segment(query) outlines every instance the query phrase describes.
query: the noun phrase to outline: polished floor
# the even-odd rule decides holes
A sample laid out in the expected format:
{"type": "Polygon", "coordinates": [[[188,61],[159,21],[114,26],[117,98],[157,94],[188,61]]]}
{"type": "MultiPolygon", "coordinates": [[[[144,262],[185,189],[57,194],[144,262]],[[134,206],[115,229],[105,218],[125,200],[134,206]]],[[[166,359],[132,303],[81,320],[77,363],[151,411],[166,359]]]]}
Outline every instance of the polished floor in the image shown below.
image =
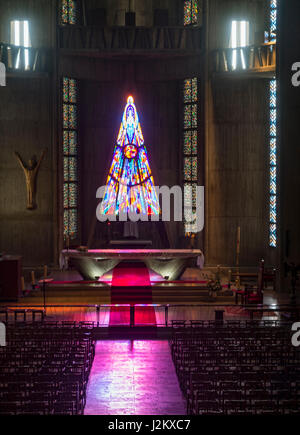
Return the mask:
{"type": "Polygon", "coordinates": [[[87,401],[84,414],[105,415],[182,415],[186,413],[185,401],[182,395],[178,382],[171,356],[168,342],[164,340],[103,340],[96,343],[96,353],[89,381],[87,392],[87,401]]]}

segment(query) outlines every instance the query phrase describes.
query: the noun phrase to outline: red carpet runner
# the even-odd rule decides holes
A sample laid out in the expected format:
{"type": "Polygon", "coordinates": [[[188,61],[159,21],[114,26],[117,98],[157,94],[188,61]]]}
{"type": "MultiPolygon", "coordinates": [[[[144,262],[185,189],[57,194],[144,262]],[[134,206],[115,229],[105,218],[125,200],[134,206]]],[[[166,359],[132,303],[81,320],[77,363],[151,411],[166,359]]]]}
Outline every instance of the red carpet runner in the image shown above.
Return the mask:
{"type": "MultiPolygon", "coordinates": [[[[115,267],[113,271],[111,289],[111,304],[152,304],[152,291],[149,273],[147,268],[143,263],[125,262],[115,267]],[[139,288],[135,286],[143,286],[143,289],[139,288]]],[[[135,324],[139,325],[156,325],[156,319],[155,312],[153,307],[135,307],[135,324]]],[[[129,307],[111,307],[110,316],[110,325],[130,324],[130,316],[129,307]]]]}

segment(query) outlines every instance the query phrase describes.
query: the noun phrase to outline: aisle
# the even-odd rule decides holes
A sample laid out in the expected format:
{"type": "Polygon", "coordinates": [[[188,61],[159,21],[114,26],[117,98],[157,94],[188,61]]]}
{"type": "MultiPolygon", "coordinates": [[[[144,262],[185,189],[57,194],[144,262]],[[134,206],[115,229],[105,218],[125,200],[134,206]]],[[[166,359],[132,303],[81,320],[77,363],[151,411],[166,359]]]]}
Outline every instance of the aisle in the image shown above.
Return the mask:
{"type": "Polygon", "coordinates": [[[87,390],[87,401],[84,414],[113,415],[137,415],[141,414],[152,415],[180,415],[185,414],[185,402],[180,389],[171,356],[168,341],[146,340],[103,340],[96,343],[96,353],[87,390]]]}

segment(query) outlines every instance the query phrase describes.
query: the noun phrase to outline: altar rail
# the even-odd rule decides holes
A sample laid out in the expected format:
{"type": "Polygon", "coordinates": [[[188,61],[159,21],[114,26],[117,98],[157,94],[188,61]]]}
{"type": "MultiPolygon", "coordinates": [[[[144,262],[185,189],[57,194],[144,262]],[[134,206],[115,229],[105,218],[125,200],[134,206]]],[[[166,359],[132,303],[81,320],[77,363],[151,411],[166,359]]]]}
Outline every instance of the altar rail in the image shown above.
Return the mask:
{"type": "Polygon", "coordinates": [[[128,27],[124,26],[116,27],[78,26],[73,25],[71,26],[59,26],[59,43],[61,49],[72,50],[94,50],[109,51],[128,50],[136,52],[146,50],[147,52],[151,50],[157,51],[161,50],[166,51],[199,51],[201,48],[201,28],[197,27],[153,27],[149,28],[141,27],[128,27]]]}
{"type": "Polygon", "coordinates": [[[240,72],[268,72],[273,71],[275,74],[276,66],[276,43],[267,43],[260,45],[253,45],[234,49],[230,48],[226,49],[217,49],[212,51],[211,56],[211,67],[213,72],[217,73],[240,72]]]}
{"type": "Polygon", "coordinates": [[[133,305],[125,304],[94,304],[72,305],[68,304],[58,305],[46,304],[48,305],[22,305],[0,306],[0,321],[10,324],[11,323],[44,321],[68,326],[82,323],[88,325],[92,328],[107,328],[109,325],[109,313],[111,307],[122,310],[127,309],[130,315],[130,320],[126,323],[116,325],[122,327],[128,327],[153,326],[169,328],[186,327],[207,327],[215,324],[234,325],[245,327],[252,324],[276,326],[287,321],[295,321],[299,320],[300,310],[300,305],[290,306],[292,305],[246,305],[242,306],[218,304],[214,305],[210,304],[138,304],[133,305]],[[140,307],[153,307],[156,312],[157,321],[155,325],[145,324],[140,325],[135,323],[135,312],[140,307]],[[270,319],[276,313],[285,313],[284,320],[270,319]],[[194,320],[190,320],[192,310],[199,309],[199,316],[194,320]],[[223,314],[225,311],[230,318],[231,311],[234,318],[223,320],[223,314]],[[260,318],[256,320],[254,314],[259,314],[260,318]],[[201,309],[205,310],[201,315],[201,309]]]}
{"type": "Polygon", "coordinates": [[[8,73],[13,72],[37,72],[42,73],[49,72],[50,68],[50,54],[48,49],[42,48],[27,48],[4,43],[0,43],[0,60],[5,66],[8,73]]]}

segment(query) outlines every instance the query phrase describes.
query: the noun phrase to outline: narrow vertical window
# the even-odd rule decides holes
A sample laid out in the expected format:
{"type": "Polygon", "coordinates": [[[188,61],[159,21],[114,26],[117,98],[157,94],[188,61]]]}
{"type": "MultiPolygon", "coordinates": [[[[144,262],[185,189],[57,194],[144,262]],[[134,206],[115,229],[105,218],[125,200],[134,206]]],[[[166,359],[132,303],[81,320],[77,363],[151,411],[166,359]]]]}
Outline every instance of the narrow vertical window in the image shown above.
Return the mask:
{"type": "Polygon", "coordinates": [[[78,93],[78,85],[77,80],[65,77],[63,79],[63,176],[64,184],[63,182],[64,232],[65,239],[67,236],[71,239],[78,239],[78,115],[77,111],[78,93]]]}
{"type": "Polygon", "coordinates": [[[77,24],[77,1],[75,0],[62,0],[61,7],[61,18],[62,24],[77,24]]]}
{"type": "Polygon", "coordinates": [[[184,3],[184,24],[185,26],[189,25],[193,25],[198,23],[198,0],[185,0],[184,3]]]}
{"type": "MultiPolygon", "coordinates": [[[[188,237],[189,235],[187,227],[191,228],[191,224],[193,224],[193,218],[192,214],[195,210],[196,202],[196,189],[198,178],[198,78],[188,78],[183,81],[183,93],[182,97],[183,107],[183,175],[184,201],[185,208],[189,210],[184,217],[184,227],[185,233],[188,237]]],[[[186,0],[184,3],[184,9],[183,13],[184,17],[183,22],[184,26],[194,25],[198,23],[198,0],[186,0]]]]}
{"type": "Polygon", "coordinates": [[[246,70],[246,64],[243,50],[236,50],[239,48],[245,47],[249,45],[249,21],[239,21],[233,20],[231,25],[230,48],[234,49],[232,53],[232,58],[231,62],[232,70],[236,70],[238,61],[237,60],[238,53],[240,53],[241,68],[246,70]]]}
{"type": "Polygon", "coordinates": [[[29,49],[27,49],[31,47],[30,33],[29,26],[29,20],[13,20],[10,24],[10,44],[20,47],[24,47],[24,50],[19,50],[16,58],[14,68],[19,70],[22,62],[24,65],[24,70],[28,70],[30,66],[29,49]]]}
{"type": "Polygon", "coordinates": [[[184,205],[189,210],[188,215],[185,216],[185,230],[188,223],[192,223],[192,214],[195,210],[196,204],[196,188],[198,180],[198,82],[197,78],[193,78],[184,80],[183,89],[183,173],[184,195],[184,205]]]}
{"type": "MultiPolygon", "coordinates": [[[[269,143],[269,215],[269,247],[277,247],[277,212],[278,208],[277,163],[277,106],[278,102],[277,91],[277,81],[275,77],[269,82],[269,125],[268,129],[269,143]]],[[[269,19],[269,30],[266,34],[266,42],[276,43],[277,25],[277,14],[278,0],[270,0],[269,19]]]]}
{"type": "Polygon", "coordinates": [[[270,182],[269,193],[270,197],[269,204],[269,244],[272,248],[277,246],[277,83],[275,79],[270,81],[269,90],[269,117],[270,115],[269,124],[269,153],[270,175],[270,182]]]}

